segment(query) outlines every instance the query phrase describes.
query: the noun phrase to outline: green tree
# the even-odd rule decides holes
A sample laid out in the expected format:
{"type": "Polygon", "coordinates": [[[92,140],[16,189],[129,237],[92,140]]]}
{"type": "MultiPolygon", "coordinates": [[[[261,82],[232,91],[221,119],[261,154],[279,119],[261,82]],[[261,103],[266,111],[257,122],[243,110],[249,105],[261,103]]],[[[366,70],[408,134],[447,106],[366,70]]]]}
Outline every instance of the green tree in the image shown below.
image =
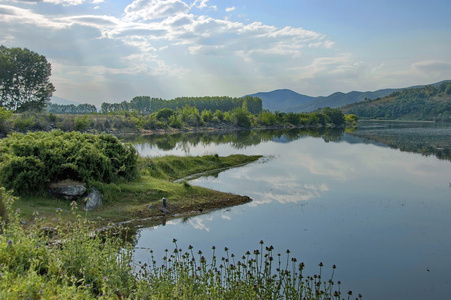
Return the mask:
{"type": "Polygon", "coordinates": [[[156,115],[156,117],[158,120],[162,120],[167,121],[171,116],[176,114],[177,113],[173,110],[168,108],[164,108],[164,109],[159,110],[156,115]]]}
{"type": "Polygon", "coordinates": [[[358,122],[358,117],[354,114],[347,114],[349,115],[345,115],[345,119],[347,123],[354,123],[358,122]]]}
{"type": "Polygon", "coordinates": [[[300,122],[300,118],[298,114],[291,112],[290,112],[283,116],[283,118],[284,122],[290,124],[294,125],[298,125],[300,122]]]}
{"type": "Polygon", "coordinates": [[[55,91],[54,85],[48,81],[51,74],[51,65],[47,61],[45,57],[25,48],[8,48],[0,45],[0,107],[4,107],[9,110],[21,112],[31,110],[42,111],[49,102],[53,92],[55,91]]]}
{"type": "Polygon", "coordinates": [[[215,114],[214,112],[214,117],[216,117],[219,121],[223,121],[224,119],[224,113],[222,111],[218,110],[216,110],[215,114]]]}
{"type": "Polygon", "coordinates": [[[323,107],[322,113],[325,114],[328,119],[330,123],[334,124],[336,126],[340,126],[344,125],[345,121],[345,118],[343,113],[340,109],[336,108],[325,107],[324,109],[323,107]]]}
{"type": "Polygon", "coordinates": [[[235,126],[238,126],[246,128],[250,128],[251,126],[251,122],[248,115],[247,111],[241,108],[236,108],[232,113],[232,121],[235,126]]]}
{"type": "Polygon", "coordinates": [[[149,114],[151,111],[151,100],[149,96],[136,96],[130,101],[130,105],[132,109],[136,110],[139,114],[149,114]]]}
{"type": "Polygon", "coordinates": [[[262,101],[260,98],[248,96],[243,99],[243,103],[242,108],[248,111],[253,114],[260,114],[262,111],[262,101]]]}
{"type": "Polygon", "coordinates": [[[264,125],[268,126],[272,126],[272,125],[276,124],[277,120],[276,116],[271,112],[268,110],[264,110],[260,115],[260,122],[264,125]]]}
{"type": "Polygon", "coordinates": [[[211,111],[209,110],[203,110],[201,113],[201,117],[204,122],[211,122],[213,118],[213,115],[211,111]]]}

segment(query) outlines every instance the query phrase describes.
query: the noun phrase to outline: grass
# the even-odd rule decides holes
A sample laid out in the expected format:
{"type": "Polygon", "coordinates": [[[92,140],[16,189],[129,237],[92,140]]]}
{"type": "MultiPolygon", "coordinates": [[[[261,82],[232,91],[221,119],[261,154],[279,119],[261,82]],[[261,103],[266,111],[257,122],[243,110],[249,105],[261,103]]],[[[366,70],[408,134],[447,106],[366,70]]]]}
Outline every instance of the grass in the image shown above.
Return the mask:
{"type": "Polygon", "coordinates": [[[206,155],[201,157],[197,156],[196,157],[192,156],[185,157],[171,156],[157,157],[150,159],[146,158],[142,158],[140,162],[145,173],[153,177],[165,179],[173,181],[191,175],[204,172],[209,171],[231,167],[255,161],[262,156],[248,156],[236,154],[237,155],[231,155],[227,157],[220,157],[217,155],[206,155]]]}

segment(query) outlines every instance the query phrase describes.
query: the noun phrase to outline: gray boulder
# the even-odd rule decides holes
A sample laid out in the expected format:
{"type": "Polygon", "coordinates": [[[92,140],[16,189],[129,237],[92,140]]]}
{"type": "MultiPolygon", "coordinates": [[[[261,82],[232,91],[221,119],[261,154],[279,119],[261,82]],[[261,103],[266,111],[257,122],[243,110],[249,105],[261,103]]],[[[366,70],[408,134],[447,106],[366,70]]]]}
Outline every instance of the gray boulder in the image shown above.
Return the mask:
{"type": "Polygon", "coordinates": [[[69,185],[60,185],[54,186],[50,188],[50,192],[56,197],[59,198],[63,198],[69,200],[74,200],[82,196],[82,195],[86,193],[86,187],[82,184],[71,184],[69,185]]]}
{"type": "Polygon", "coordinates": [[[88,195],[84,199],[85,203],[84,208],[84,210],[89,211],[91,211],[95,209],[101,205],[103,197],[103,195],[94,187],[88,195]]]}

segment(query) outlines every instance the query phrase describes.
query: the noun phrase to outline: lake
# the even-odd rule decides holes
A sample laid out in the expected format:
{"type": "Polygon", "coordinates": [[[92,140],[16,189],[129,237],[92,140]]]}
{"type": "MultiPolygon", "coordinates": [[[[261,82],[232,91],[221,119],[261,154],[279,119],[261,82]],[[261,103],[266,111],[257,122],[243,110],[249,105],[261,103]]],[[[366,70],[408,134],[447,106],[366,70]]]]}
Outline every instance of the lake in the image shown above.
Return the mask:
{"type": "Polygon", "coordinates": [[[240,258],[247,250],[260,249],[259,241],[263,240],[267,246],[273,245],[276,252],[284,253],[288,248],[292,256],[306,264],[305,275],[318,274],[318,262],[324,262],[323,278],[328,278],[333,264],[338,265],[333,279],[342,281],[342,292],[353,291],[355,296],[360,292],[365,299],[442,299],[450,297],[449,287],[451,283],[451,163],[448,156],[451,142],[451,128],[430,123],[409,123],[367,122],[354,131],[332,130],[300,130],[242,131],[229,134],[184,134],[141,137],[134,143],[141,155],[155,156],[168,155],[199,155],[216,153],[222,156],[238,153],[265,155],[261,161],[190,181],[190,184],[252,197],[253,201],[247,204],[220,210],[194,217],[169,221],[164,225],[139,229],[135,259],[146,263],[150,258],[148,248],[154,250],[155,255],[162,257],[165,249],[173,250],[172,239],[177,239],[178,246],[185,250],[190,245],[207,254],[214,245],[218,250],[226,247],[240,258]]]}

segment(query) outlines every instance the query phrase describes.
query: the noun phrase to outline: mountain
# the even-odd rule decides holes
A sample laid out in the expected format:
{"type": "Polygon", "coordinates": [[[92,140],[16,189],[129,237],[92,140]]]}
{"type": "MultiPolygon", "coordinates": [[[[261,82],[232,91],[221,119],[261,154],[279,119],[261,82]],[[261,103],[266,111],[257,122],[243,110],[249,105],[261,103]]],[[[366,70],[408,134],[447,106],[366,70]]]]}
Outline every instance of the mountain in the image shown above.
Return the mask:
{"type": "MultiPolygon", "coordinates": [[[[335,108],[362,101],[366,99],[372,99],[383,98],[390,95],[394,92],[400,92],[406,89],[422,88],[427,85],[418,85],[405,88],[392,88],[382,89],[375,91],[368,91],[364,92],[354,91],[347,93],[337,92],[327,96],[314,97],[303,95],[288,89],[281,89],[268,92],[263,92],[247,95],[262,99],[263,108],[271,111],[290,112],[309,112],[324,107],[328,107],[335,108]]],[[[442,81],[429,85],[436,87],[447,81],[442,81]]]]}
{"type": "Polygon", "coordinates": [[[337,92],[325,97],[321,96],[317,97],[310,101],[299,105],[288,108],[289,111],[298,112],[306,112],[313,111],[319,108],[328,107],[334,108],[357,102],[363,101],[366,99],[370,99],[381,98],[387,96],[396,91],[400,91],[403,89],[382,89],[377,91],[369,92],[371,91],[363,92],[354,91],[347,93],[337,92]]]}
{"type": "Polygon", "coordinates": [[[272,111],[288,112],[288,108],[301,105],[304,103],[311,101],[316,98],[297,93],[291,90],[287,89],[279,89],[269,92],[261,92],[245,96],[257,97],[261,99],[263,104],[263,108],[272,111]]]}

